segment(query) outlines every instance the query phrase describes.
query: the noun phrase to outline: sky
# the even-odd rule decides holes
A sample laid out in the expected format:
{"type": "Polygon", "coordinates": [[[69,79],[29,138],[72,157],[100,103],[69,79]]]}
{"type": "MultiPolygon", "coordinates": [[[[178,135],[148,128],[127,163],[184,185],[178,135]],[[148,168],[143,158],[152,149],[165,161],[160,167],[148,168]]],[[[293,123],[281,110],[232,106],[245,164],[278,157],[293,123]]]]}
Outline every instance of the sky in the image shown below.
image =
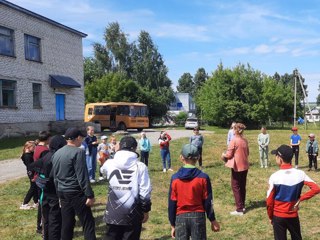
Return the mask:
{"type": "Polygon", "coordinates": [[[152,1],[144,0],[9,0],[13,3],[89,35],[83,41],[83,53],[85,57],[93,56],[92,44],[96,42],[104,44],[103,36],[106,26],[112,22],[118,22],[122,30],[127,34],[130,42],[136,41],[141,30],[148,31],[163,58],[169,70],[168,75],[172,81],[174,90],[183,73],[194,75],[199,68],[203,67],[210,76],[221,62],[225,68],[232,68],[239,64],[249,64],[254,69],[271,76],[277,71],[280,75],[293,72],[296,68],[305,79],[308,86],[308,102],[315,102],[319,93],[320,71],[319,61],[320,53],[320,1],[316,0],[268,0],[169,0],[152,1]]]}

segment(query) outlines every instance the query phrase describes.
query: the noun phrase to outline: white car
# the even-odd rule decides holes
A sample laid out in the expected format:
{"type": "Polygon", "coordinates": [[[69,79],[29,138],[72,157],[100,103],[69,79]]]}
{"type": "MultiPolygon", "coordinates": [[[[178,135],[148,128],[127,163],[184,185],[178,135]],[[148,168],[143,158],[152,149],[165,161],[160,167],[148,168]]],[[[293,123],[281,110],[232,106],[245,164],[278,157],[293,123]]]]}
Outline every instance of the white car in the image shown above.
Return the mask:
{"type": "Polygon", "coordinates": [[[198,119],[196,118],[187,118],[186,122],[185,123],[185,129],[194,129],[195,127],[199,127],[198,119]]]}

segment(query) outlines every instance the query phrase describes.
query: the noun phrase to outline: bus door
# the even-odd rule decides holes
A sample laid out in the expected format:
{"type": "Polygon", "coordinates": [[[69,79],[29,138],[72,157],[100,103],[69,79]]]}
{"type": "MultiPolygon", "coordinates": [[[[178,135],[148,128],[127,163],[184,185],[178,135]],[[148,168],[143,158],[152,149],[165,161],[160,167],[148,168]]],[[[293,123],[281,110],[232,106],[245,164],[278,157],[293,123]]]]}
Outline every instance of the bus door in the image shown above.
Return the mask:
{"type": "Polygon", "coordinates": [[[116,117],[117,111],[117,107],[111,107],[110,118],[110,129],[116,129],[117,127],[116,117]]]}

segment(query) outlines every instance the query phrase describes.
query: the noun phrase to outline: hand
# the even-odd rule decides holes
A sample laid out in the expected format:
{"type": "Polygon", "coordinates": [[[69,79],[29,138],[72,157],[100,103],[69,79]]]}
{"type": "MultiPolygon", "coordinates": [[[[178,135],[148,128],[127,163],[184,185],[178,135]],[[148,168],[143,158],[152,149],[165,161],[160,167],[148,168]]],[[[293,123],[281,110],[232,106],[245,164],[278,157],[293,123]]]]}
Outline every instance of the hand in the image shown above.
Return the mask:
{"type": "Polygon", "coordinates": [[[299,209],[300,200],[298,200],[291,210],[294,211],[298,211],[299,209]]]}
{"type": "Polygon", "coordinates": [[[228,158],[227,160],[224,154],[225,153],[222,153],[221,156],[221,160],[225,162],[227,162],[228,158]]]}
{"type": "Polygon", "coordinates": [[[147,212],[148,213],[143,213],[144,216],[143,217],[142,223],[146,223],[147,222],[149,217],[149,213],[147,212]]]}
{"type": "Polygon", "coordinates": [[[220,227],[219,223],[215,220],[211,222],[211,230],[215,232],[219,232],[220,231],[220,227]]]}
{"type": "Polygon", "coordinates": [[[171,226],[171,236],[174,240],[175,236],[175,227],[173,226],[171,226]]]}
{"type": "Polygon", "coordinates": [[[271,225],[273,225],[273,223],[272,219],[269,219],[271,225]]]}
{"type": "Polygon", "coordinates": [[[86,206],[91,207],[94,205],[95,199],[96,198],[87,198],[86,202],[86,206]]]}

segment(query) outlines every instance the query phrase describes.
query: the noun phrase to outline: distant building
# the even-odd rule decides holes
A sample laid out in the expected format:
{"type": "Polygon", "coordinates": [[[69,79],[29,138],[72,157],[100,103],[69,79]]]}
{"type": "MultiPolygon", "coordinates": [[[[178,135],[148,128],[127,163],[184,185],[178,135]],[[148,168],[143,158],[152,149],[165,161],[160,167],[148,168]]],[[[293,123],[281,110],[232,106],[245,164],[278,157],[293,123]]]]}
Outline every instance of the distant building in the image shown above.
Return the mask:
{"type": "Polygon", "coordinates": [[[53,130],[60,126],[65,128],[69,125],[82,124],[84,111],[84,95],[82,39],[88,35],[78,31],[42,16],[4,0],[0,0],[0,137],[9,132],[18,132],[25,133],[36,132],[40,130],[53,130]]]}
{"type": "Polygon", "coordinates": [[[307,111],[305,114],[305,115],[307,122],[319,122],[320,120],[320,107],[315,107],[310,110],[312,111],[307,111]]]}
{"type": "Polygon", "coordinates": [[[196,108],[195,103],[193,99],[189,93],[183,93],[178,92],[174,93],[175,98],[173,102],[171,104],[169,110],[169,112],[176,115],[180,112],[182,112],[182,111],[187,113],[190,115],[192,115],[196,113],[196,108]]]}

